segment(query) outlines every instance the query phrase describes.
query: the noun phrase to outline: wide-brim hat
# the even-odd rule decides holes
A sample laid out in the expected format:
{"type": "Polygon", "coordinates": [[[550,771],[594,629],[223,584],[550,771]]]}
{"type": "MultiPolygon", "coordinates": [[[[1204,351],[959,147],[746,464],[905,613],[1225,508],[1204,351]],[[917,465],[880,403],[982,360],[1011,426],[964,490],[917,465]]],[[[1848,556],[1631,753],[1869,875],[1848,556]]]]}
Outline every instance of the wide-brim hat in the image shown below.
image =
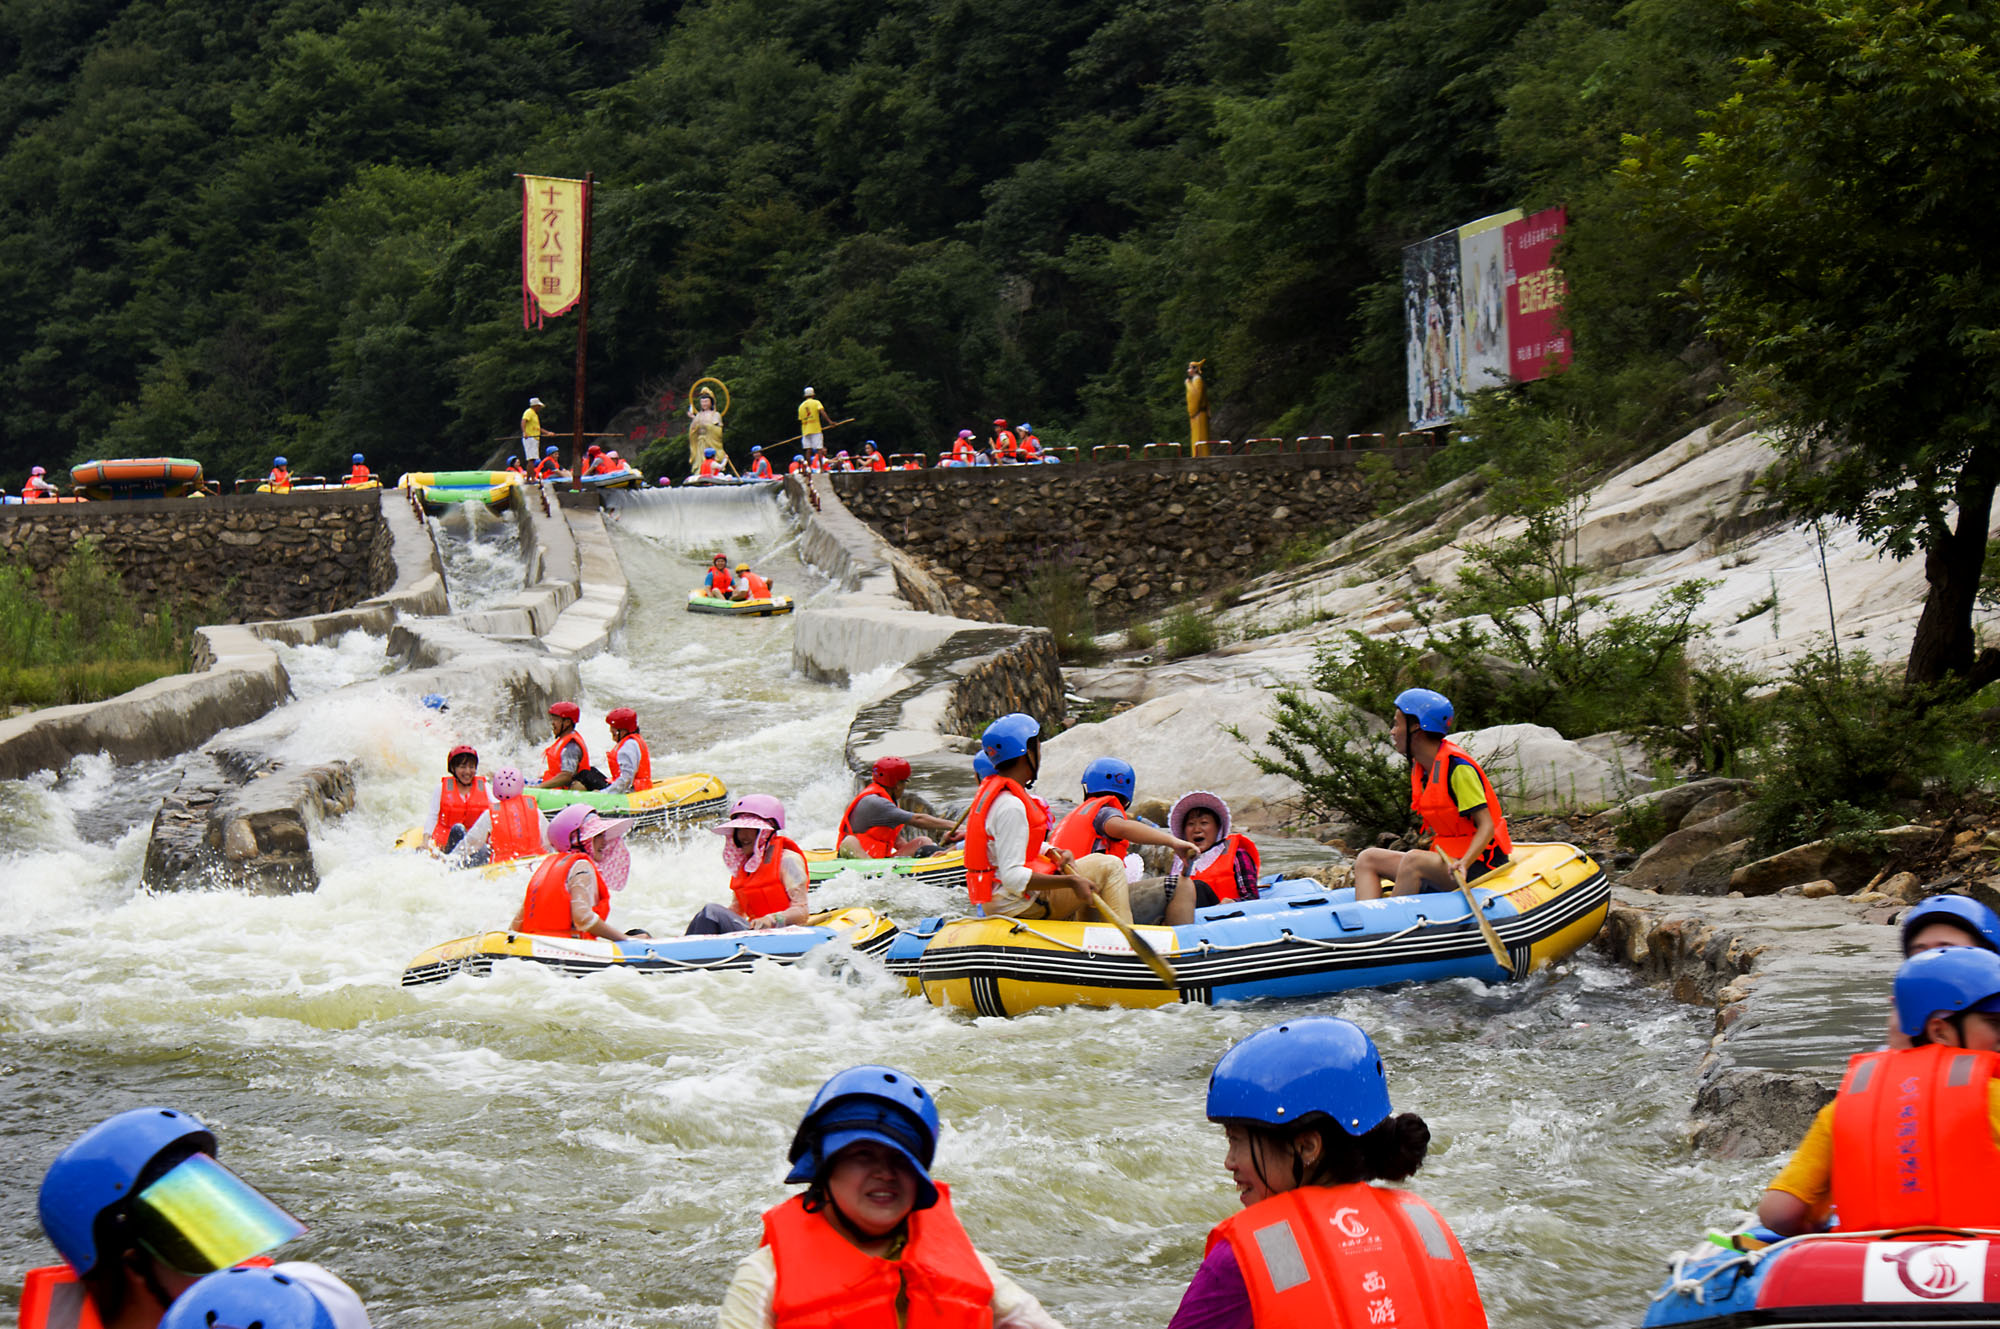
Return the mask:
{"type": "Polygon", "coordinates": [[[1168,824],[1170,832],[1178,838],[1185,838],[1184,827],[1187,815],[1196,809],[1208,810],[1218,818],[1218,842],[1230,833],[1231,817],[1228,805],[1219,795],[1209,791],[1198,790],[1185,793],[1175,802],[1169,812],[1168,824]]]}
{"type": "Polygon", "coordinates": [[[605,818],[593,811],[580,823],[574,836],[578,842],[600,835],[605,835],[621,840],[632,828],[631,818],[605,818]]]}
{"type": "Polygon", "coordinates": [[[726,836],[734,829],[740,828],[775,832],[779,829],[768,819],[751,813],[741,813],[709,827],[712,833],[726,836]]]}

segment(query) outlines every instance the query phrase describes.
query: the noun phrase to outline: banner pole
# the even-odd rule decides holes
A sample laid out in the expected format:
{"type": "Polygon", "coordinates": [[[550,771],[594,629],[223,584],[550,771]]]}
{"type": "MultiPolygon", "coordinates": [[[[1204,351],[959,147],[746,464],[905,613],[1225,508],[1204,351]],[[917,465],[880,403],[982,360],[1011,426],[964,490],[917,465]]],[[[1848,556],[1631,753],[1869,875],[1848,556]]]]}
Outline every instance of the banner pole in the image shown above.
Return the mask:
{"type": "Polygon", "coordinates": [[[583,442],[585,426],[586,376],[586,345],[590,292],[593,197],[594,172],[587,172],[584,178],[581,235],[582,250],[574,382],[572,476],[580,479],[582,475],[583,442]]]}

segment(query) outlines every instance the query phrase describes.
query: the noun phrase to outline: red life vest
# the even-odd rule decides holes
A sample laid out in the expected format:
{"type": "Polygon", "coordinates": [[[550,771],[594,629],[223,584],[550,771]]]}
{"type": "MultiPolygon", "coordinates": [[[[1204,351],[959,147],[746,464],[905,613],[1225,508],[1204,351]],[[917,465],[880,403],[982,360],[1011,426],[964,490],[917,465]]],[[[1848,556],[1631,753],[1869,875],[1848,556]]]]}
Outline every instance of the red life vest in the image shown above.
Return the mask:
{"type": "Polygon", "coordinates": [[[1207,1245],[1228,1241],[1242,1271],[1257,1329],[1312,1325],[1341,1329],[1406,1326],[1410,1329],[1486,1329],[1487,1321],[1470,1265],[1451,1231],[1434,1209],[1415,1194],[1358,1183],[1332,1187],[1306,1186],[1272,1196],[1215,1226],[1207,1245]]]}
{"type": "Polygon", "coordinates": [[[1108,840],[1100,836],[1094,825],[1101,810],[1109,805],[1117,816],[1125,813],[1125,804],[1116,794],[1106,793],[1089,798],[1064,818],[1055,831],[1051,842],[1077,858],[1096,852],[1108,853],[1122,859],[1130,850],[1129,842],[1122,840],[1108,840]]]}
{"type": "Polygon", "coordinates": [[[710,566],[703,588],[708,591],[711,598],[727,598],[733,590],[732,577],[730,571],[710,566]]]}
{"type": "Polygon", "coordinates": [[[989,902],[999,878],[996,864],[992,860],[991,840],[986,828],[986,817],[993,802],[1002,791],[1014,794],[1025,807],[1028,826],[1026,865],[1033,871],[1052,875],[1059,870],[1043,853],[1049,815],[1046,806],[1032,796],[1017,781],[995,774],[982,782],[969,807],[964,851],[969,899],[977,905],[989,902]]]}
{"type": "Polygon", "coordinates": [[[573,866],[579,862],[589,865],[596,882],[596,898],[592,909],[599,919],[607,918],[609,910],[609,891],[605,880],[587,854],[576,852],[553,853],[537,867],[526,890],[520,931],[534,935],[580,937],[590,935],[575,928],[567,881],[573,866]]]}
{"type": "Polygon", "coordinates": [[[773,471],[767,458],[759,456],[753,464],[751,474],[752,478],[774,478],[773,471]]]}
{"type": "Polygon", "coordinates": [[[700,477],[719,477],[724,475],[724,468],[719,462],[711,458],[704,458],[700,464],[699,473],[700,477]]]}
{"type": "Polygon", "coordinates": [[[347,482],[351,485],[363,484],[371,480],[372,476],[366,464],[356,463],[352,467],[347,482]]]}
{"type": "Polygon", "coordinates": [[[1014,456],[1016,451],[1016,440],[1014,435],[1010,430],[1002,429],[996,434],[994,450],[997,459],[1011,460],[1014,456]]]}
{"type": "Polygon", "coordinates": [[[607,757],[607,761],[613,781],[621,778],[621,769],[618,752],[624,741],[635,741],[639,744],[640,756],[631,789],[634,793],[649,789],[653,786],[650,764],[650,752],[642,736],[634,731],[624,740],[614,744],[607,757]]]}
{"type": "Polygon", "coordinates": [[[558,454],[551,454],[546,456],[536,465],[531,474],[538,480],[544,480],[554,478],[559,474],[561,468],[558,454]]]}
{"type": "Polygon", "coordinates": [[[1225,849],[1207,867],[1191,875],[1193,879],[1207,884],[1220,900],[1233,900],[1240,897],[1235,869],[1239,849],[1248,852],[1253,865],[1253,877],[1261,874],[1261,857],[1254,843],[1246,836],[1232,833],[1224,838],[1225,849]]]}
{"type": "Polygon", "coordinates": [[[1019,448],[1021,457],[1025,459],[1039,459],[1041,452],[1041,447],[1038,437],[1031,434],[1023,434],[1019,440],[1019,448]]]}
{"type": "Polygon", "coordinates": [[[1990,1124],[1988,1083],[2000,1069],[2000,1054],[1932,1045],[1914,1049],[1853,1056],[1836,1099],[1833,1114],[1832,1195],[1842,1229],[1862,1230],[1938,1225],[1986,1228],[2000,1226],[2000,1154],[1990,1124]]]}
{"type": "Polygon", "coordinates": [[[938,1182],[939,1199],[933,1207],[911,1211],[907,1220],[907,1241],[898,1260],[881,1259],[863,1253],[834,1228],[824,1213],[807,1213],[803,1196],[796,1196],[764,1213],[764,1244],[771,1247],[776,1273],[772,1312],[775,1329],[898,1329],[897,1301],[906,1299],[907,1329],[991,1329],[994,1286],[951,1206],[948,1186],[938,1182]]]}
{"type": "Polygon", "coordinates": [[[887,460],[878,452],[869,455],[868,464],[871,470],[880,472],[889,469],[887,460]]]}
{"type": "Polygon", "coordinates": [[[921,469],[921,465],[917,460],[906,461],[900,468],[907,471],[915,471],[921,469]]]}
{"type": "Polygon", "coordinates": [[[1449,786],[1450,761],[1454,756],[1470,764],[1479,776],[1485,793],[1487,810],[1495,825],[1491,842],[1503,857],[1511,857],[1512,841],[1494,786],[1478,763],[1449,739],[1443,740],[1428,773],[1415,761],[1411,767],[1412,808],[1435,835],[1434,848],[1453,861],[1464,854],[1477,833],[1476,822],[1458,811],[1449,786]]]}
{"type": "MultiPolygon", "coordinates": [[[[66,1263],[28,1270],[25,1275],[18,1317],[19,1329],[102,1329],[102,1322],[81,1281],[70,1267],[66,1263]]],[[[235,1267],[270,1268],[274,1262],[267,1256],[256,1256],[235,1267]]]]}
{"type": "Polygon", "coordinates": [[[952,454],[954,458],[966,464],[971,464],[976,451],[968,439],[961,439],[955,440],[952,449],[952,454]]]}
{"type": "Polygon", "coordinates": [[[288,468],[274,468],[270,473],[267,479],[267,485],[274,491],[284,492],[290,489],[291,479],[288,468]]]}
{"type": "Polygon", "coordinates": [[[546,850],[541,815],[533,798],[525,793],[509,799],[496,801],[492,807],[489,837],[489,861],[494,863],[543,854],[546,850]]]}
{"type": "Polygon", "coordinates": [[[789,892],[781,876],[782,859],[787,852],[798,854],[802,861],[805,856],[795,843],[781,835],[773,834],[763,862],[755,872],[745,873],[740,870],[732,874],[730,885],[737,913],[750,921],[771,914],[781,914],[792,908],[789,892]]]}
{"type": "Polygon", "coordinates": [[[797,474],[807,470],[807,466],[803,460],[795,459],[787,468],[787,474],[797,474]]]}
{"type": "Polygon", "coordinates": [[[477,776],[470,791],[464,790],[452,776],[441,777],[438,817],[431,833],[433,844],[443,849],[454,825],[470,828],[480,815],[493,807],[485,776],[477,776]]]}
{"type": "Polygon", "coordinates": [[[527,475],[529,470],[521,463],[517,461],[506,468],[510,474],[527,475]]]}
{"type": "Polygon", "coordinates": [[[895,800],[879,783],[871,781],[847,806],[840,819],[835,839],[836,849],[850,834],[860,842],[867,856],[872,859],[894,857],[896,841],[903,828],[899,825],[891,824],[873,828],[867,831],[857,831],[852,828],[851,819],[860,802],[871,795],[878,796],[893,804],[895,800]]]}
{"type": "Polygon", "coordinates": [[[574,742],[578,753],[578,772],[588,766],[587,747],[573,728],[554,740],[544,749],[545,769],[542,779],[543,783],[564,773],[561,760],[565,746],[574,742]]]}
{"type": "Polygon", "coordinates": [[[770,584],[758,574],[747,572],[742,575],[750,600],[768,600],[771,596],[770,584]]]}

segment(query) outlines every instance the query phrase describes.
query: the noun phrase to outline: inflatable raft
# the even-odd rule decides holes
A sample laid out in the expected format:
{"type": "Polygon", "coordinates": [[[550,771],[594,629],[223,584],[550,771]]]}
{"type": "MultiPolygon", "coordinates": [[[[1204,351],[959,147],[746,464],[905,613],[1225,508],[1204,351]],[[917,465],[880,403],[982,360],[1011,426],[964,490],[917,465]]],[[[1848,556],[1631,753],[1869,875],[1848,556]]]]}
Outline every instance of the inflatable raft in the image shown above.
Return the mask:
{"type": "Polygon", "coordinates": [[[183,458],[129,458],[89,461],[71,469],[72,481],[85,497],[95,500],[128,500],[187,497],[202,486],[202,469],[199,462],[183,458]]]}
{"type": "Polygon", "coordinates": [[[833,849],[805,849],[811,882],[815,885],[852,871],[866,877],[897,877],[948,888],[962,887],[965,882],[964,850],[956,847],[925,858],[897,857],[878,859],[839,859],[833,849]]]}
{"type": "MultiPolygon", "coordinates": [[[[1468,977],[1494,982],[1507,980],[1458,892],[1356,902],[1351,889],[1327,890],[1312,882],[1279,882],[1256,901],[1234,901],[1198,911],[1194,923],[1177,927],[1143,926],[1136,930],[1176,969],[1178,984],[1166,988],[1108,923],[1017,920],[1002,917],[926,919],[889,948],[887,967],[934,1004],[1007,1016],[1050,1005],[1154,1007],[1175,1002],[1211,1004],[1264,998],[1317,996],[1353,988],[1468,977]]],[[[1596,935],[1609,909],[1609,881],[1595,862],[1571,844],[1516,844],[1513,863],[1475,884],[1473,892],[1508,952],[1515,979],[1570,955],[1596,935]]]]}
{"type": "Polygon", "coordinates": [[[477,976],[489,976],[496,961],[524,960],[577,976],[613,969],[662,974],[722,970],[749,970],[760,960],[789,965],[831,942],[871,955],[883,951],[898,933],[895,923],[865,908],[856,907],[812,915],[807,925],[763,931],[620,941],[544,936],[500,930],[444,943],[418,955],[403,971],[402,986],[416,986],[439,982],[461,972],[477,976]]]}
{"type": "Polygon", "coordinates": [[[1745,1251],[1706,1245],[1676,1259],[1668,1281],[1655,1295],[1641,1323],[1646,1326],[1697,1326],[1701,1329],[1752,1329],[1756,1326],[1939,1326],[2000,1325],[2000,1259],[1992,1259],[1994,1232],[1946,1229],[1910,1229],[1897,1232],[1808,1234],[1787,1239],[1762,1231],[1771,1244],[1738,1236],[1735,1241],[1758,1248],[1745,1251]]]}
{"type": "Polygon", "coordinates": [[[427,510],[440,511],[465,503],[478,502],[499,510],[506,505],[520,477],[509,471],[457,471],[430,473],[406,473],[398,482],[398,488],[415,490],[427,510]]]}
{"type": "Polygon", "coordinates": [[[548,790],[532,787],[528,789],[541,811],[548,815],[581,802],[606,817],[632,819],[635,829],[695,821],[720,814],[726,809],[727,791],[722,781],[708,773],[693,773],[657,781],[650,789],[635,793],[590,792],[568,789],[548,790]]]}
{"type": "Polygon", "coordinates": [[[776,594],[766,599],[755,599],[738,602],[712,597],[697,589],[688,594],[687,612],[731,616],[772,616],[792,613],[793,608],[792,597],[776,594]]]}
{"type": "Polygon", "coordinates": [[[577,481],[578,486],[585,489],[626,489],[644,486],[644,480],[639,472],[628,466],[619,470],[584,476],[577,481]]]}

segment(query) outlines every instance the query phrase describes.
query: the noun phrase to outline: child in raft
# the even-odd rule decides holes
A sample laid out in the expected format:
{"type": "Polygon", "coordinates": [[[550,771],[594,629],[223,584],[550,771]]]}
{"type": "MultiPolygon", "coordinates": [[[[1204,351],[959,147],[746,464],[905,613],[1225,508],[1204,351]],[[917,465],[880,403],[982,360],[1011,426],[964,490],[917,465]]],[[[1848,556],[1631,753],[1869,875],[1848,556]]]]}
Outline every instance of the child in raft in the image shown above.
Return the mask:
{"type": "Polygon", "coordinates": [[[1431,1133],[1420,1116],[1393,1113],[1380,1056],[1369,1037],[1353,1023],[1334,1017],[1303,1017],[1252,1034],[1225,1052],[1210,1075],[1206,1116],[1225,1128],[1228,1144],[1224,1159],[1245,1209],[1212,1229],[1203,1260],[1168,1329],[1274,1329],[1278,1326],[1400,1324],[1452,1329],[1485,1329],[1487,1322],[1470,1265],[1448,1226],[1432,1207],[1412,1192],[1372,1187],[1372,1180],[1402,1181],[1423,1165],[1431,1133]]]}
{"type": "Polygon", "coordinates": [[[781,801],[768,795],[747,795],[736,799],[726,820],[710,829],[724,838],[722,857],[730,876],[731,904],[706,904],[689,923],[685,935],[708,935],[801,925],[808,921],[809,866],[801,848],[783,835],[785,814],[781,801]]]}
{"type": "Polygon", "coordinates": [[[1479,764],[1447,737],[1455,714],[1449,700],[1433,690],[1412,688],[1395,698],[1391,738],[1396,749],[1411,760],[1411,805],[1434,838],[1434,849],[1401,852],[1378,847],[1365,848],[1354,860],[1353,880],[1356,900],[1380,899],[1383,879],[1392,879],[1394,896],[1457,890],[1456,877],[1469,884],[1507,864],[1513,845],[1496,790],[1479,764]]]}
{"type": "Polygon", "coordinates": [[[1193,922],[1195,908],[1211,906],[1230,900],[1258,898],[1261,855],[1251,838],[1231,830],[1231,813],[1225,801],[1213,792],[1197,790],[1183,795],[1168,812],[1168,832],[1191,845],[1194,852],[1177,856],[1168,879],[1163,921],[1171,926],[1193,922]]]}
{"type": "Polygon", "coordinates": [[[884,1065],[860,1065],[835,1074],[816,1093],[788,1151],[790,1184],[806,1183],[808,1189],[765,1212],[761,1247],[740,1263],[720,1309],[719,1329],[772,1329],[782,1324],[900,1325],[915,1308],[920,1324],[991,1325],[995,1329],[1063,1329],[1038,1302],[973,1246],[953,1211],[949,1188],[930,1177],[940,1126],[935,1101],[915,1078],[884,1065]]]}

